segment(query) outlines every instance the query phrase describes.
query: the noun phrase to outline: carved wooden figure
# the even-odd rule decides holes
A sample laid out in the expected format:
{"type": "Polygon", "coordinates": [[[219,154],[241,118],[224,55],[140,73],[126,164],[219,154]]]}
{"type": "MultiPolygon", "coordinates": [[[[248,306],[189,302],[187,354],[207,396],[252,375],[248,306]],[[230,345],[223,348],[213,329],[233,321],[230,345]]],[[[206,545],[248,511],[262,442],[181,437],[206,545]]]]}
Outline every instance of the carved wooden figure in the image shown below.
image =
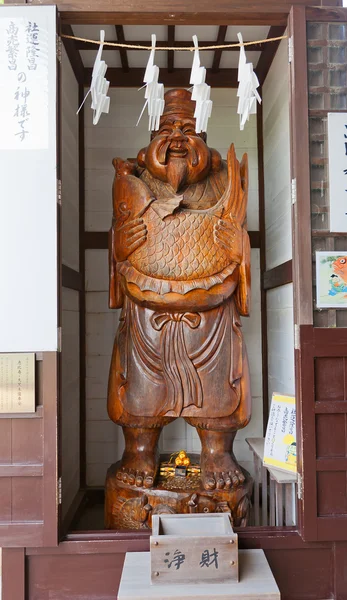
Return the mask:
{"type": "MultiPolygon", "coordinates": [[[[111,363],[108,393],[108,410],[110,418],[123,427],[125,450],[121,461],[110,469],[106,488],[106,525],[112,527],[115,523],[114,495],[120,486],[123,497],[136,499],[136,488],[147,496],[140,501],[142,523],[153,507],[147,500],[156,485],[159,464],[158,441],[163,427],[179,416],[197,429],[201,442],[201,470],[200,493],[206,497],[220,495],[220,503],[235,512],[237,503],[243,502],[243,521],[248,510],[248,501],[252,486],[250,476],[242,471],[233,453],[233,443],[237,431],[250,421],[251,397],[248,360],[241,330],[240,315],[248,315],[250,291],[250,246],[246,226],[248,179],[247,154],[239,164],[232,144],[225,163],[217,151],[206,146],[206,133],[195,133],[194,104],[188,91],[179,89],[165,93],[165,108],[158,132],[153,132],[148,146],[140,151],[136,162],[114,159],[115,175],[113,190],[113,220],[110,236],[110,307],[122,310],[111,363]]],[[[191,488],[184,506],[168,505],[168,512],[191,510],[191,488]]]]}

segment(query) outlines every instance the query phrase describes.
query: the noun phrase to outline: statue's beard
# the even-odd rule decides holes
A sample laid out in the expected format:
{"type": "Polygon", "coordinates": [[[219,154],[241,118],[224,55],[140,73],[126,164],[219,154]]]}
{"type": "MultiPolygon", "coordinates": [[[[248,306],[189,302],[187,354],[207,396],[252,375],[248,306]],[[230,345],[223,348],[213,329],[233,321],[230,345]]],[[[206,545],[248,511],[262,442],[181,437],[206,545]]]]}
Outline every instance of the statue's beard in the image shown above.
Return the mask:
{"type": "Polygon", "coordinates": [[[169,184],[176,193],[185,186],[199,182],[206,177],[211,167],[211,154],[209,149],[203,140],[199,137],[190,138],[188,142],[184,142],[176,143],[166,137],[158,135],[152,141],[147,148],[145,156],[145,163],[147,168],[153,177],[157,178],[169,184]]]}

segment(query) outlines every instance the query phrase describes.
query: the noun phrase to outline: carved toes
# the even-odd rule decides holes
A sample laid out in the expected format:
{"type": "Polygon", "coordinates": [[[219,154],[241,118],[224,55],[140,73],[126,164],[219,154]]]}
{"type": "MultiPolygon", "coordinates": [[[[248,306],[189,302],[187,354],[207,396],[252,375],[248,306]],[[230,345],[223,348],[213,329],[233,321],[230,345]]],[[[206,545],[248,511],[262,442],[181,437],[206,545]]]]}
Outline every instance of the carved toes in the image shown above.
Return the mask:
{"type": "Polygon", "coordinates": [[[143,477],[142,475],[138,473],[138,474],[136,475],[135,484],[137,487],[141,487],[143,484],[143,477]]]}
{"type": "Polygon", "coordinates": [[[146,475],[143,481],[144,485],[144,487],[149,488],[153,487],[154,479],[152,476],[146,475]]]}
{"type": "Polygon", "coordinates": [[[216,485],[216,480],[212,473],[206,476],[204,485],[205,489],[209,489],[211,490],[215,489],[216,485]]]}
{"type": "Polygon", "coordinates": [[[129,471],[128,476],[128,481],[129,485],[134,485],[135,483],[136,477],[136,473],[133,471],[129,471]]]}
{"type": "Polygon", "coordinates": [[[230,475],[226,475],[225,478],[225,489],[230,489],[231,485],[232,485],[232,481],[230,475]]]}

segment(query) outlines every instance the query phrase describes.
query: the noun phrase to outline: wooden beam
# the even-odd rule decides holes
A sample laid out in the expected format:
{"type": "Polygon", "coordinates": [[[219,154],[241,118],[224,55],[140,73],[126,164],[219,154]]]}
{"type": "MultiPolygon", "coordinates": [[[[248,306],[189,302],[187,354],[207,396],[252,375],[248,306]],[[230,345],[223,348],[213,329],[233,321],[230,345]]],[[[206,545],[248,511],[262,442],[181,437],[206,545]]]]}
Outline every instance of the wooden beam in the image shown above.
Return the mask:
{"type": "MultiPolygon", "coordinates": [[[[265,44],[257,65],[255,71],[258,77],[260,85],[264,84],[265,79],[270,68],[274,58],[280,42],[280,41],[270,42],[265,44]]],[[[271,38],[278,37],[283,35],[286,27],[280,26],[271,26],[267,38],[271,38]]]]}
{"type": "MultiPolygon", "coordinates": [[[[111,87],[141,87],[143,83],[144,68],[131,68],[128,73],[124,73],[121,68],[108,68],[107,73],[107,77],[110,82],[111,87]]],[[[215,88],[237,88],[238,84],[237,79],[237,69],[222,69],[217,73],[213,73],[211,69],[207,69],[206,83],[215,88]]],[[[175,69],[173,73],[169,73],[167,68],[160,68],[160,82],[166,86],[175,87],[188,87],[190,77],[191,69],[185,68],[175,69]]],[[[85,86],[89,87],[91,82],[92,68],[85,68],[85,86]]]]}
{"type": "Polygon", "coordinates": [[[276,288],[284,285],[293,282],[292,261],[293,260],[289,260],[274,268],[263,273],[263,286],[264,290],[268,290],[276,288]]]}
{"type": "MultiPolygon", "coordinates": [[[[124,73],[128,73],[129,71],[129,65],[128,60],[127,51],[125,48],[119,47],[118,50],[120,54],[121,63],[122,65],[122,69],[124,73]]],[[[118,42],[123,44],[127,43],[125,41],[124,30],[123,25],[115,25],[116,33],[118,42]]]]}
{"type": "MultiPolygon", "coordinates": [[[[160,41],[157,40],[156,46],[161,47],[177,47],[190,48],[193,46],[191,41],[182,41],[174,40],[170,44],[168,40],[160,41]]],[[[95,50],[99,47],[95,44],[90,42],[85,42],[77,40],[74,42],[79,50],[95,50]]],[[[149,40],[143,40],[141,41],[129,41],[123,42],[134,46],[149,46],[149,40]]],[[[216,45],[216,40],[206,41],[199,41],[199,47],[203,48],[216,45]]],[[[258,43],[248,47],[248,50],[255,51],[262,51],[266,44],[258,43]]],[[[223,48],[223,52],[239,52],[239,47],[235,47],[223,48]]],[[[119,50],[119,48],[105,45],[104,48],[104,52],[107,51],[119,50]]],[[[140,51],[144,51],[141,47],[135,47],[130,50],[140,51]]],[[[229,43],[238,43],[236,39],[229,43]]]]}
{"type": "Polygon", "coordinates": [[[78,291],[82,291],[82,276],[79,272],[74,270],[66,265],[62,264],[62,286],[66,288],[72,289],[78,291]]]}
{"type": "MultiPolygon", "coordinates": [[[[108,249],[108,231],[103,232],[97,231],[86,231],[84,234],[84,245],[85,249],[108,249]]],[[[250,231],[248,232],[250,239],[252,249],[253,248],[259,248],[260,242],[259,231],[250,231]]]]}
{"type": "MultiPolygon", "coordinates": [[[[168,46],[170,47],[174,46],[175,40],[175,26],[173,25],[169,25],[168,28],[168,46]]],[[[168,73],[172,73],[174,70],[174,51],[170,50],[168,52],[168,73]]]]}
{"type": "MultiPolygon", "coordinates": [[[[212,72],[216,73],[219,72],[220,63],[222,55],[223,50],[221,49],[217,49],[214,51],[214,55],[212,67],[212,72]]],[[[224,44],[227,31],[228,27],[224,25],[223,25],[219,27],[217,39],[215,45],[220,45],[224,44]]]]}
{"type": "MultiPolygon", "coordinates": [[[[137,25],[141,24],[160,25],[178,24],[199,25],[286,25],[292,3],[307,5],[312,4],[312,0],[267,0],[254,0],[247,2],[240,0],[215,0],[212,4],[211,0],[177,0],[164,3],[159,0],[149,0],[143,4],[136,0],[130,0],[126,3],[122,0],[99,0],[96,4],[87,0],[57,0],[57,7],[64,22],[86,24],[110,24],[137,25]]],[[[51,0],[33,0],[30,4],[37,5],[51,4],[51,0]]]]}
{"type": "MultiPolygon", "coordinates": [[[[72,68],[77,81],[79,84],[83,84],[84,78],[84,67],[82,59],[78,48],[73,40],[69,39],[63,37],[62,40],[72,68]]],[[[62,25],[61,33],[72,36],[74,35],[71,25],[62,25]]],[[[97,48],[97,46],[94,47],[97,48]]]]}

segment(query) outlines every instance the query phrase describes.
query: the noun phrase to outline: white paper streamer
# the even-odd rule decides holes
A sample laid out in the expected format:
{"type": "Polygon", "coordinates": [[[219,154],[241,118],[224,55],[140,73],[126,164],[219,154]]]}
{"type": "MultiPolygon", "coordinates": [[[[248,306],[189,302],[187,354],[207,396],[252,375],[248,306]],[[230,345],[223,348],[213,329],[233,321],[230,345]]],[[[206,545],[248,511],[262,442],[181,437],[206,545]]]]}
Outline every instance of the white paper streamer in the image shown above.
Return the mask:
{"type": "MultiPolygon", "coordinates": [[[[259,86],[259,82],[257,77],[253,70],[253,63],[247,63],[245,50],[243,45],[240,48],[240,53],[238,69],[238,79],[239,85],[237,95],[239,99],[237,112],[240,116],[240,130],[243,130],[246,122],[249,118],[250,114],[256,114],[256,100],[261,104],[261,99],[257,90],[259,86]]],[[[240,44],[243,44],[243,40],[241,33],[238,33],[237,36],[240,44]]]]}
{"type": "Polygon", "coordinates": [[[91,92],[92,100],[91,107],[93,111],[93,124],[96,125],[99,121],[101,114],[109,112],[110,104],[110,97],[107,96],[110,82],[106,80],[105,76],[107,69],[107,65],[105,61],[101,59],[104,40],[105,42],[105,30],[100,30],[100,44],[93,68],[91,86],[76,114],[80,111],[88,96],[91,92]]]}
{"type": "Polygon", "coordinates": [[[206,132],[208,120],[211,115],[213,102],[210,99],[210,87],[205,83],[206,73],[206,68],[200,65],[200,59],[198,47],[198,39],[195,34],[192,39],[195,47],[192,67],[190,79],[190,83],[193,84],[192,99],[196,102],[196,106],[194,116],[196,119],[196,133],[206,132]]]}
{"type": "Polygon", "coordinates": [[[156,43],[156,35],[152,33],[151,40],[152,47],[148,61],[144,77],[145,88],[145,102],[142,110],[136,125],[138,125],[147,105],[148,108],[149,122],[148,131],[159,130],[160,118],[164,110],[164,84],[158,83],[159,75],[159,67],[154,64],[155,49],[156,43]]]}

